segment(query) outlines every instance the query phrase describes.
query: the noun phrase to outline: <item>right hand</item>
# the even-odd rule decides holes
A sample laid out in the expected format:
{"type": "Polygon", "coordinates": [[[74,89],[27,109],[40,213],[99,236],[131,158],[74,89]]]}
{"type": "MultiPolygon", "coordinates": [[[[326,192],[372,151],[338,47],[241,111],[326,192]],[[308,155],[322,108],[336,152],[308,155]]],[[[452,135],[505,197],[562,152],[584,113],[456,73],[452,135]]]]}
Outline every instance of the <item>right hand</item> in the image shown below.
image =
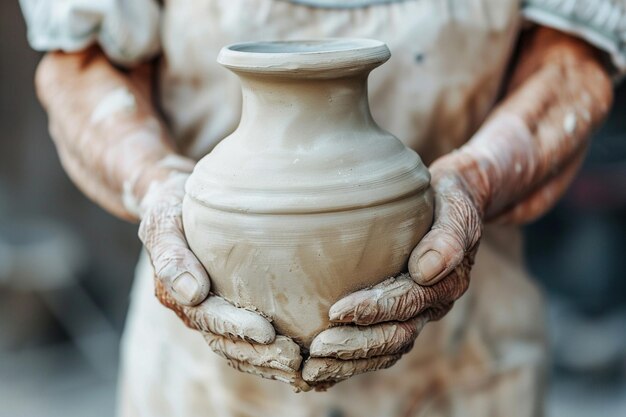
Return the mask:
{"type": "Polygon", "coordinates": [[[220,297],[210,294],[210,279],[204,268],[189,248],[184,234],[182,222],[182,201],[184,194],[184,186],[189,174],[185,172],[173,172],[165,179],[152,181],[140,203],[141,220],[139,234],[154,267],[156,296],[162,304],[175,312],[187,326],[202,333],[208,344],[214,352],[227,360],[230,366],[240,371],[282,381],[291,384],[298,390],[309,390],[309,386],[301,379],[300,370],[302,359],[299,346],[288,337],[277,335],[271,323],[258,313],[237,307],[220,297]]]}
{"type": "Polygon", "coordinates": [[[463,295],[469,286],[471,269],[482,232],[481,210],[453,160],[443,157],[431,165],[431,186],[434,192],[435,204],[434,220],[430,230],[415,247],[408,261],[408,272],[386,280],[375,286],[354,292],[337,301],[329,310],[329,319],[335,325],[317,335],[310,345],[310,357],[303,366],[303,378],[310,384],[316,386],[323,384],[331,385],[360,374],[390,367],[412,348],[424,326],[429,322],[438,320],[448,313],[457,299],[463,295]]]}

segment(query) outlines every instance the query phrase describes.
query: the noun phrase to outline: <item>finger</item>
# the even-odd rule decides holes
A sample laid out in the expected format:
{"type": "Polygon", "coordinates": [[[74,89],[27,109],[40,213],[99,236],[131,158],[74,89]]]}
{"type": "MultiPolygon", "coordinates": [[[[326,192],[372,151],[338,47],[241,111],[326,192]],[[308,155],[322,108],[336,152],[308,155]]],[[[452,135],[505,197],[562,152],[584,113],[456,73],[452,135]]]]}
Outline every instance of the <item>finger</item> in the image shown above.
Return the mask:
{"type": "Polygon", "coordinates": [[[195,307],[184,307],[184,311],[188,318],[195,324],[197,329],[204,332],[208,332],[231,338],[235,338],[261,344],[268,344],[274,341],[276,336],[274,328],[270,322],[259,314],[242,308],[237,307],[217,296],[210,296],[202,303],[195,307]]]}
{"type": "Polygon", "coordinates": [[[329,358],[311,358],[306,361],[302,373],[303,379],[307,382],[315,384],[330,381],[338,382],[359,374],[387,368],[395,364],[400,358],[402,354],[380,356],[366,359],[344,360],[329,358]]]}
{"type": "Polygon", "coordinates": [[[242,363],[246,363],[253,366],[278,370],[286,373],[298,371],[302,362],[302,358],[299,346],[289,338],[284,336],[277,336],[271,344],[266,345],[256,344],[241,340],[232,340],[228,338],[210,333],[206,333],[204,336],[208,344],[215,353],[227,359],[235,360],[242,363]]]}
{"type": "Polygon", "coordinates": [[[309,391],[313,388],[303,380],[299,373],[295,371],[289,371],[287,372],[280,370],[252,365],[246,362],[241,362],[234,359],[227,359],[229,366],[241,372],[247,373],[265,378],[265,379],[276,380],[292,385],[297,393],[301,391],[305,392],[309,391]]]}
{"type": "Polygon", "coordinates": [[[354,292],[336,302],[329,310],[329,317],[331,321],[338,323],[352,323],[360,325],[370,325],[387,321],[402,321],[410,319],[420,313],[425,307],[418,285],[405,273],[398,277],[390,278],[371,288],[354,292]]]}
{"type": "Polygon", "coordinates": [[[188,247],[183,231],[181,215],[181,207],[178,203],[165,201],[157,203],[149,211],[143,219],[140,226],[139,235],[149,253],[155,272],[157,280],[161,281],[166,290],[180,303],[184,305],[196,305],[206,298],[210,289],[210,281],[208,275],[196,257],[188,247]]]}
{"type": "Polygon", "coordinates": [[[442,191],[437,191],[435,203],[435,219],[431,230],[421,241],[411,254],[408,265],[410,274],[415,281],[422,285],[433,285],[449,274],[461,263],[466,253],[474,247],[481,236],[481,219],[477,209],[466,193],[461,191],[453,184],[442,184],[447,180],[443,178],[438,186],[442,191]]]}
{"type": "Polygon", "coordinates": [[[498,216],[494,221],[498,223],[521,224],[532,222],[544,214],[555,205],[565,192],[577,174],[583,162],[586,155],[586,150],[583,150],[563,168],[560,172],[523,199],[520,203],[516,204],[513,208],[498,216]]]}
{"type": "Polygon", "coordinates": [[[412,346],[415,339],[428,321],[428,316],[419,316],[406,322],[390,322],[372,326],[340,326],[331,328],[320,333],[312,342],[310,348],[310,357],[328,357],[345,360],[369,358],[377,356],[392,355],[407,352],[412,346]]]}
{"type": "Polygon", "coordinates": [[[445,279],[431,286],[422,286],[416,283],[406,275],[390,279],[370,289],[361,290],[344,297],[332,306],[329,313],[330,321],[337,323],[350,323],[367,326],[378,323],[393,321],[404,321],[413,318],[429,309],[433,310],[452,303],[465,292],[469,284],[469,274],[473,257],[468,257],[456,270],[445,279]]]}
{"type": "Polygon", "coordinates": [[[162,304],[176,313],[187,326],[195,330],[199,330],[206,333],[210,332],[225,337],[250,341],[261,344],[268,344],[275,340],[275,331],[270,322],[257,313],[234,306],[218,296],[210,296],[201,305],[192,307],[180,305],[172,296],[170,292],[166,291],[160,281],[155,280],[155,294],[162,304]]]}

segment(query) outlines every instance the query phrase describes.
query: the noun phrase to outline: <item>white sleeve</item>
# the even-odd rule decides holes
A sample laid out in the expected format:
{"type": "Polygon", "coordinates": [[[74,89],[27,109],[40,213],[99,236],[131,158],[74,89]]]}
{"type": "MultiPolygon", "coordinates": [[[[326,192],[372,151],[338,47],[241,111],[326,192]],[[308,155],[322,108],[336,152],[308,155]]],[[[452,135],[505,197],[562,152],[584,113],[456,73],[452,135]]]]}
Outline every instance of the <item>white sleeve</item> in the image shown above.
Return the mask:
{"type": "Polygon", "coordinates": [[[525,18],[535,23],[550,27],[579,36],[610,55],[615,66],[622,75],[626,75],[626,0],[522,0],[522,13],[525,18]]]}
{"type": "Polygon", "coordinates": [[[113,62],[123,65],[132,65],[155,55],[160,50],[159,30],[160,6],[153,0],[19,0],[28,28],[28,39],[32,48],[41,51],[61,50],[67,52],[76,52],[97,43],[113,62]]]}

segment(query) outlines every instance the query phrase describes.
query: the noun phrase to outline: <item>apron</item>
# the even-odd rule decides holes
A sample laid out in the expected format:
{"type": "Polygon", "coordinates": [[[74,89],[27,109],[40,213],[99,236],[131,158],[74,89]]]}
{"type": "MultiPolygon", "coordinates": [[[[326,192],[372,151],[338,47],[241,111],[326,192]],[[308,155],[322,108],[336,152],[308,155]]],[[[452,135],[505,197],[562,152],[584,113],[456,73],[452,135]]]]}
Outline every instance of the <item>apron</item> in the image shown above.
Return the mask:
{"type": "MultiPolygon", "coordinates": [[[[444,319],[427,325],[411,350],[392,368],[354,377],[322,393],[294,393],[288,385],[235,371],[209,349],[200,334],[188,329],[154,297],[153,272],[146,255],[139,262],[122,349],[122,363],[118,415],[125,417],[352,417],[477,416],[529,417],[541,415],[545,354],[542,302],[539,293],[522,267],[522,244],[519,231],[512,227],[488,226],[485,231],[468,290],[444,319]]],[[[240,116],[241,94],[237,78],[214,61],[221,46],[246,40],[330,37],[361,37],[381,39],[389,45],[393,58],[370,75],[370,99],[373,115],[379,124],[417,151],[427,163],[465,143],[485,119],[496,99],[519,29],[519,1],[513,0],[166,0],[163,9],[161,36],[163,51],[159,88],[160,105],[176,140],[187,155],[200,158],[236,127],[240,116]]]]}

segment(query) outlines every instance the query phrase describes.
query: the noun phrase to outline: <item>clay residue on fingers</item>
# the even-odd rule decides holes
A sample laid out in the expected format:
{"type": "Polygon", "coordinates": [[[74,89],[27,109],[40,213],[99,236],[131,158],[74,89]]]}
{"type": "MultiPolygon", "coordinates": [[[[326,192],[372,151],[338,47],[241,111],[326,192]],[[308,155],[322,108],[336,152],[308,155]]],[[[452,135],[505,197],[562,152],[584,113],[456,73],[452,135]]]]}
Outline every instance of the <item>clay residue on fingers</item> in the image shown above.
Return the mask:
{"type": "Polygon", "coordinates": [[[371,326],[340,326],[329,329],[321,333],[313,342],[310,349],[311,357],[331,357],[346,360],[359,359],[407,352],[407,347],[411,345],[427,322],[429,317],[419,316],[411,320],[404,322],[392,322],[371,326]]]}
{"type": "Polygon", "coordinates": [[[303,391],[304,392],[310,391],[312,388],[309,384],[300,377],[299,373],[293,371],[285,372],[286,371],[270,368],[266,368],[252,365],[249,363],[243,362],[233,359],[229,359],[227,364],[236,370],[258,376],[267,379],[280,381],[289,384],[293,387],[295,392],[303,391]]]}
{"type": "Polygon", "coordinates": [[[268,321],[258,314],[245,309],[236,307],[218,296],[210,295],[203,303],[196,307],[188,307],[185,311],[189,318],[196,323],[199,330],[213,333],[229,337],[233,337],[245,340],[250,340],[257,343],[264,344],[271,343],[275,337],[275,332],[274,328],[268,321]]]}
{"type": "Polygon", "coordinates": [[[358,291],[343,298],[333,305],[329,312],[330,320],[337,323],[353,323],[361,325],[369,325],[390,320],[406,320],[418,314],[424,307],[423,300],[410,296],[417,294],[412,290],[417,285],[408,274],[403,274],[396,278],[391,278],[371,288],[358,291]]]}
{"type": "Polygon", "coordinates": [[[370,289],[360,291],[342,299],[331,308],[330,315],[332,321],[342,323],[353,323],[359,325],[369,325],[381,322],[398,320],[403,322],[422,313],[427,314],[431,320],[437,319],[432,316],[431,311],[438,311],[444,306],[448,306],[461,296],[467,289],[469,284],[469,274],[476,249],[476,246],[462,261],[455,271],[451,275],[431,286],[423,286],[416,283],[409,277],[405,275],[390,279],[370,289]]]}
{"type": "Polygon", "coordinates": [[[212,334],[205,334],[205,339],[213,351],[219,355],[227,359],[231,359],[247,363],[251,365],[279,370],[287,373],[299,370],[302,360],[299,347],[296,343],[284,336],[277,336],[273,343],[267,345],[263,345],[251,343],[241,340],[233,340],[220,336],[212,334]]]}
{"type": "Polygon", "coordinates": [[[344,360],[328,358],[311,358],[307,360],[303,369],[302,374],[305,381],[312,382],[341,381],[359,374],[387,368],[396,363],[402,354],[381,356],[366,359],[348,360],[344,360]]]}

